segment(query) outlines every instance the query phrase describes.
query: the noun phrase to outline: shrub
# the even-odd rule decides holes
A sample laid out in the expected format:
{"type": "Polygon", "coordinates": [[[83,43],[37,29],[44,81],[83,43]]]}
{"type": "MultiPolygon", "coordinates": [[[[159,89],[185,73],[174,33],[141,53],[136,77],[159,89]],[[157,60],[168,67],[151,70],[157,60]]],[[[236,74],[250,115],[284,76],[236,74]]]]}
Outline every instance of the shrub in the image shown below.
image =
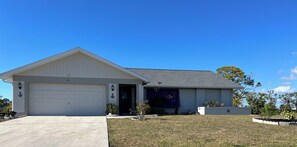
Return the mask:
{"type": "Polygon", "coordinates": [[[276,106],[272,103],[267,103],[269,104],[265,104],[263,108],[261,109],[261,113],[260,115],[265,118],[267,119],[271,119],[270,118],[278,113],[276,106]]]}
{"type": "Polygon", "coordinates": [[[282,116],[286,119],[289,120],[293,120],[295,117],[296,113],[295,112],[291,112],[286,110],[282,112],[281,115],[282,116]]]}
{"type": "Polygon", "coordinates": [[[117,114],[117,105],[110,103],[106,105],[106,114],[110,114],[109,113],[113,114],[117,114]]]}
{"type": "Polygon", "coordinates": [[[5,113],[7,113],[11,111],[12,109],[12,104],[11,103],[9,104],[8,105],[3,107],[0,112],[5,113]]]}
{"type": "Polygon", "coordinates": [[[207,106],[210,107],[216,107],[218,103],[216,100],[211,100],[207,102],[207,106]]]}
{"type": "Polygon", "coordinates": [[[138,114],[143,115],[148,114],[150,111],[150,106],[146,103],[141,103],[136,107],[138,114]]]}
{"type": "Polygon", "coordinates": [[[281,105],[280,106],[280,112],[289,111],[289,112],[293,110],[292,109],[290,105],[287,105],[283,104],[281,105]]]}

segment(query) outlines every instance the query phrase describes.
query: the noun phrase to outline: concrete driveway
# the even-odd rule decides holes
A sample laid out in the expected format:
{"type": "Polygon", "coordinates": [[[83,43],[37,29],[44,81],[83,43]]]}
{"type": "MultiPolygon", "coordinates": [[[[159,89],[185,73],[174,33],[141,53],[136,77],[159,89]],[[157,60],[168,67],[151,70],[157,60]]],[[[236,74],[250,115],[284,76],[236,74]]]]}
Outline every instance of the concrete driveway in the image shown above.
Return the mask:
{"type": "Polygon", "coordinates": [[[0,123],[0,146],[3,147],[108,147],[108,138],[106,117],[77,117],[55,116],[30,116],[28,117],[21,118],[0,123]]]}

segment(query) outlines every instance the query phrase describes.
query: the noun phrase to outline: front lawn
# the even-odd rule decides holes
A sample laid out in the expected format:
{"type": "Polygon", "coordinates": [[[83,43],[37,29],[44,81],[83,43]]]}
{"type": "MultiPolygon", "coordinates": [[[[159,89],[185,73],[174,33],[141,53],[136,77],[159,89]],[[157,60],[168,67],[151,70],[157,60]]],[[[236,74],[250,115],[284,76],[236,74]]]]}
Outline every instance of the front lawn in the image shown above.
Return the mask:
{"type": "Polygon", "coordinates": [[[120,146],[120,147],[125,146],[175,146],[297,146],[297,126],[275,126],[252,123],[252,116],[199,116],[194,115],[190,116],[163,116],[149,119],[145,121],[133,121],[129,119],[109,119],[108,121],[110,145],[115,147],[120,146]]]}

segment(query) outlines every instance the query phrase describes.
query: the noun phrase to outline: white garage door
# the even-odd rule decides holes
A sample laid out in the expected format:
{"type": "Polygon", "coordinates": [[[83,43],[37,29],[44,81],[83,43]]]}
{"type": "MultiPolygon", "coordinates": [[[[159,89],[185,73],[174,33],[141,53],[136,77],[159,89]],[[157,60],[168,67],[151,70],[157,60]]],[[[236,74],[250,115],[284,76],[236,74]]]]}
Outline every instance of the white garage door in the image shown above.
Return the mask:
{"type": "Polygon", "coordinates": [[[35,83],[30,85],[29,100],[29,115],[68,115],[85,116],[104,115],[106,106],[105,87],[104,85],[79,85],[57,84],[39,84],[35,83]]]}

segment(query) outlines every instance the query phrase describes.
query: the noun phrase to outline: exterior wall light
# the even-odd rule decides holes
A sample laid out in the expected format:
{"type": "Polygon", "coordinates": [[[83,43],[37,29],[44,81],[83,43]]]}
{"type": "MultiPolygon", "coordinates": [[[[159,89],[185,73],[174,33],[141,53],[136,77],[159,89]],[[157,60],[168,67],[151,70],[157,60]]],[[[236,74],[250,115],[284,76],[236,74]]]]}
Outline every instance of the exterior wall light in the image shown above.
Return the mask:
{"type": "Polygon", "coordinates": [[[22,89],[22,83],[20,81],[18,84],[18,88],[21,89],[22,89]]]}

